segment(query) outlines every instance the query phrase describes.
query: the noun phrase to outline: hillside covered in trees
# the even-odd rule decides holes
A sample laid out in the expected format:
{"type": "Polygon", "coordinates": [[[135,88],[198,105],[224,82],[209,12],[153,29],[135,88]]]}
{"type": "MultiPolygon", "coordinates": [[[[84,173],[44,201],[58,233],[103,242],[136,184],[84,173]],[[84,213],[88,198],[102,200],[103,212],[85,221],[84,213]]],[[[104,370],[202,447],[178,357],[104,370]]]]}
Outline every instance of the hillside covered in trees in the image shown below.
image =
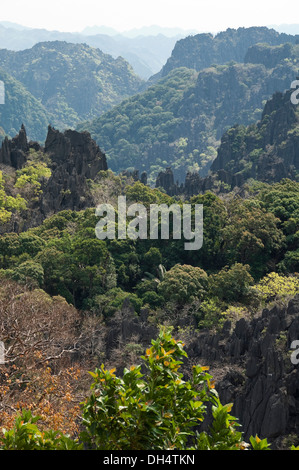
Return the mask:
{"type": "Polygon", "coordinates": [[[184,195],[188,197],[209,190],[218,193],[225,193],[242,187],[247,183],[261,182],[268,183],[278,182],[285,178],[297,181],[299,165],[298,154],[298,108],[292,104],[292,94],[294,98],[298,92],[294,90],[289,90],[284,93],[276,92],[265,104],[261,119],[255,123],[247,126],[237,124],[224,133],[217,151],[217,155],[212,164],[208,176],[202,177],[199,173],[190,171],[186,175],[184,183],[178,184],[174,179],[173,171],[169,168],[165,171],[160,172],[156,181],[156,186],[164,190],[170,195],[184,195]]]}
{"type": "Polygon", "coordinates": [[[40,102],[40,101],[31,94],[22,83],[0,68],[0,79],[5,85],[5,100],[6,104],[0,106],[1,139],[7,135],[13,137],[17,134],[23,122],[25,122],[27,130],[33,140],[45,139],[45,130],[51,120],[51,115],[40,102]]]}
{"type": "Polygon", "coordinates": [[[30,137],[34,140],[44,141],[48,124],[53,124],[61,129],[72,128],[79,122],[88,119],[93,119],[109,109],[127,97],[138,92],[144,81],[133,72],[132,67],[121,56],[116,59],[98,49],[82,44],[73,44],[65,42],[56,41],[39,43],[29,49],[18,51],[0,50],[0,68],[12,77],[9,81],[17,80],[27,92],[24,98],[16,88],[13,95],[8,87],[7,102],[12,104],[18,100],[20,108],[10,108],[9,118],[14,120],[14,129],[7,117],[7,110],[3,110],[1,125],[8,135],[13,136],[23,123],[27,126],[30,137]],[[47,118],[45,127],[42,120],[33,124],[29,106],[31,102],[36,102],[36,114],[39,108],[47,118]]]}
{"type": "Polygon", "coordinates": [[[188,172],[198,172],[202,177],[207,174],[216,155],[220,140],[225,131],[236,124],[246,126],[260,119],[265,103],[275,92],[288,90],[298,71],[298,45],[286,44],[275,46],[266,45],[252,46],[248,51],[242,62],[228,63],[221,65],[213,65],[196,71],[190,68],[186,68],[184,60],[156,83],[150,86],[146,91],[123,102],[92,122],[78,126],[79,130],[88,130],[107,155],[110,168],[117,172],[131,167],[148,173],[148,181],[153,184],[159,172],[169,166],[173,169],[175,179],[181,183],[188,172]]]}
{"type": "Polygon", "coordinates": [[[230,28],[215,35],[209,34],[199,34],[187,37],[177,41],[171,55],[162,69],[155,79],[161,75],[165,76],[172,70],[179,67],[187,67],[198,71],[209,67],[214,64],[223,65],[232,61],[239,63],[243,62],[249,48],[257,44],[266,44],[270,46],[275,46],[288,43],[293,44],[298,43],[298,35],[279,33],[275,30],[264,27],[251,27],[247,28],[241,27],[236,29],[230,28]]]}
{"type": "Polygon", "coordinates": [[[186,35],[183,30],[178,30],[168,31],[160,27],[156,28],[146,28],[137,33],[132,31],[124,34],[104,28],[85,28],[81,33],[57,31],[51,31],[40,28],[31,28],[16,24],[0,21],[0,40],[1,48],[14,51],[18,51],[31,48],[35,45],[42,42],[59,41],[75,44],[86,44],[91,47],[99,49],[105,53],[110,55],[115,59],[120,56],[132,65],[135,73],[145,80],[152,76],[153,74],[158,73],[168,59],[177,40],[186,35]]]}

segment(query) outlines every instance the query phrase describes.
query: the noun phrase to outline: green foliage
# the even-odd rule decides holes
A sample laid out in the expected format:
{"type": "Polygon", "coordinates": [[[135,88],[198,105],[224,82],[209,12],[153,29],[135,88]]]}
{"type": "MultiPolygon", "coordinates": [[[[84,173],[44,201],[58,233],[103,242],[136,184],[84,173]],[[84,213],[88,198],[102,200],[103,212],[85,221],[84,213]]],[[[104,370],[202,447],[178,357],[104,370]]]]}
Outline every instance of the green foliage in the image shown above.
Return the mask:
{"type": "Polygon", "coordinates": [[[227,208],[223,200],[211,192],[206,192],[205,194],[192,197],[190,201],[193,204],[203,204],[203,218],[204,222],[203,227],[203,245],[201,250],[192,254],[192,258],[195,259],[199,266],[203,266],[207,270],[218,270],[223,264],[227,255],[226,250],[221,251],[221,247],[223,244],[223,240],[222,231],[228,223],[228,219],[227,208]]]}
{"type": "Polygon", "coordinates": [[[185,380],[179,371],[183,358],[187,356],[181,341],[176,341],[167,330],[161,330],[157,339],[152,341],[152,345],[142,357],[147,374],[142,374],[140,365],[124,369],[122,378],[115,376],[115,370],[106,370],[103,365],[91,373],[94,380],[91,394],[83,406],[83,423],[87,430],[80,437],[92,448],[110,450],[129,450],[190,449],[205,448],[220,449],[241,448],[242,435],[236,431],[237,422],[228,414],[230,406],[222,407],[206,367],[193,366],[190,380],[185,380]],[[196,428],[205,419],[208,403],[213,405],[214,422],[209,434],[205,432],[205,438],[196,432],[196,428]]]}
{"type": "Polygon", "coordinates": [[[256,286],[256,290],[261,297],[264,302],[267,302],[294,296],[299,292],[299,279],[298,274],[291,276],[282,276],[277,273],[273,272],[262,278],[256,286]]]}
{"type": "MultiPolygon", "coordinates": [[[[101,146],[107,155],[110,167],[113,171],[135,167],[149,171],[149,179],[153,182],[159,171],[163,169],[162,160],[159,161],[159,155],[146,164],[142,162],[138,163],[141,154],[149,148],[162,145],[167,147],[169,143],[175,141],[177,129],[181,121],[177,112],[181,100],[186,90],[195,83],[196,77],[194,71],[183,68],[172,73],[157,84],[150,87],[142,93],[126,100],[101,117],[92,122],[78,126],[79,130],[88,130],[97,142],[101,142],[101,146]]],[[[176,156],[179,156],[180,149],[178,147],[176,156]]],[[[176,160],[172,156],[170,161],[176,160]]],[[[171,163],[168,159],[167,164],[171,163]]]]}
{"type": "Polygon", "coordinates": [[[161,204],[165,203],[167,204],[171,204],[172,198],[167,195],[168,194],[163,193],[157,189],[153,189],[148,186],[143,185],[141,182],[137,182],[131,185],[126,188],[126,196],[129,201],[136,203],[141,203],[145,205],[145,207],[149,207],[150,204],[161,204]]]}
{"type": "MultiPolygon", "coordinates": [[[[96,239],[95,230],[97,219],[92,208],[80,212],[63,211],[48,218],[38,227],[19,234],[5,234],[0,237],[0,269],[7,270],[7,276],[23,282],[25,278],[23,270],[29,268],[30,263],[19,268],[23,263],[31,261],[43,268],[43,288],[51,295],[63,295],[66,300],[83,309],[95,308],[106,317],[113,315],[120,307],[125,297],[130,296],[137,314],[143,304],[156,310],[170,302],[177,308],[199,301],[205,301],[196,314],[197,321],[212,326],[229,304],[247,304],[250,299],[256,301],[256,291],[251,291],[251,286],[273,270],[273,265],[282,276],[295,271],[298,262],[297,211],[297,183],[286,181],[280,184],[260,186],[248,199],[237,198],[224,200],[210,192],[193,197],[189,202],[193,204],[202,204],[204,212],[204,240],[202,250],[187,252],[181,240],[145,240],[141,243],[129,239],[104,241],[96,239]],[[283,216],[279,207],[281,200],[288,214],[283,216]],[[114,288],[118,290],[115,298],[110,298],[114,288]],[[287,198],[288,192],[293,197],[287,198]]],[[[124,188],[128,201],[144,203],[148,208],[151,203],[171,205],[174,199],[159,191],[138,182],[124,188]]],[[[40,286],[42,281],[42,276],[34,276],[40,286]]],[[[48,170],[43,164],[40,170],[48,170]]]]}
{"type": "Polygon", "coordinates": [[[41,182],[40,182],[42,178],[49,178],[51,175],[51,171],[44,162],[33,162],[29,161],[27,165],[22,169],[16,172],[17,179],[14,187],[18,189],[30,186],[33,196],[38,196],[41,192],[41,182]]]}
{"type": "Polygon", "coordinates": [[[22,263],[18,266],[13,269],[10,276],[13,280],[17,281],[22,284],[25,284],[31,287],[43,287],[44,281],[44,272],[43,268],[40,264],[35,262],[31,260],[29,260],[22,263]]]}
{"type": "Polygon", "coordinates": [[[270,446],[266,439],[260,440],[257,435],[256,437],[251,436],[250,438],[250,442],[252,446],[253,450],[270,450],[269,448],[270,446]]]}
{"type": "Polygon", "coordinates": [[[242,433],[236,430],[238,424],[235,417],[231,416],[230,412],[232,408],[232,404],[222,405],[218,400],[217,405],[212,406],[213,421],[211,426],[209,432],[203,432],[198,435],[197,444],[195,448],[197,450],[244,450],[249,446],[244,442],[242,440],[242,433]]]}
{"type": "Polygon", "coordinates": [[[198,325],[199,329],[204,328],[211,329],[216,326],[220,326],[220,316],[221,308],[218,299],[213,298],[209,298],[209,299],[202,301],[200,304],[198,312],[196,314],[198,321],[198,325]]]}
{"type": "Polygon", "coordinates": [[[101,295],[95,296],[91,304],[92,308],[99,314],[101,314],[106,318],[112,317],[117,311],[121,309],[125,300],[128,299],[130,303],[134,309],[136,313],[140,313],[140,310],[143,304],[143,300],[139,298],[136,294],[123,291],[121,288],[116,287],[109,290],[101,295]]]}
{"type": "Polygon", "coordinates": [[[263,207],[269,212],[273,213],[279,220],[279,226],[285,235],[286,253],[284,257],[279,264],[279,268],[282,273],[295,273],[299,271],[299,257],[298,253],[299,247],[299,183],[288,179],[284,179],[272,185],[263,185],[263,187],[259,189],[257,197],[262,203],[263,207]]]}
{"type": "Polygon", "coordinates": [[[162,256],[160,250],[156,247],[152,247],[145,253],[144,258],[144,269],[145,271],[149,271],[155,274],[158,268],[162,263],[162,256]]]}
{"type": "Polygon", "coordinates": [[[46,137],[47,127],[51,120],[51,116],[41,102],[29,92],[27,88],[17,77],[13,77],[11,69],[6,72],[3,69],[3,62],[1,62],[0,78],[5,84],[5,106],[0,106],[0,119],[1,125],[5,132],[5,136],[13,137],[18,133],[21,125],[24,124],[31,140],[44,141],[46,137]]]}
{"type": "Polygon", "coordinates": [[[285,236],[279,226],[279,220],[271,213],[260,207],[259,202],[255,200],[241,200],[237,198],[229,203],[228,207],[229,215],[229,219],[222,231],[226,260],[230,263],[236,262],[250,265],[253,276],[257,277],[261,276],[265,268],[265,264],[283,248],[285,240],[285,236]]]}
{"type": "MultiPolygon", "coordinates": [[[[294,273],[299,272],[299,248],[295,251],[289,251],[285,253],[284,259],[280,262],[278,266],[280,271],[285,274],[290,273],[294,273]]],[[[298,236],[295,237],[299,240],[298,236]]]]}
{"type": "MultiPolygon", "coordinates": [[[[183,361],[188,358],[182,342],[173,338],[170,329],[161,328],[157,340],[152,340],[151,345],[141,357],[143,364],[124,369],[122,377],[116,377],[115,369],[106,370],[104,365],[90,373],[93,379],[89,395],[82,404],[82,421],[83,429],[79,437],[73,438],[57,431],[40,429],[36,423],[40,420],[40,416],[33,416],[30,410],[23,409],[16,419],[14,425],[10,430],[2,429],[3,436],[0,436],[0,450],[81,450],[85,449],[121,451],[130,450],[245,450],[250,449],[250,445],[244,441],[236,418],[231,415],[232,404],[221,405],[218,394],[214,387],[213,378],[208,372],[208,367],[194,365],[187,378],[180,371],[183,361]],[[206,424],[209,409],[212,411],[212,421],[206,424]],[[199,430],[202,424],[206,430],[199,430]]],[[[271,450],[266,438],[262,440],[257,436],[249,438],[253,450],[271,450]]],[[[128,348],[141,349],[135,344],[127,344],[128,348]]],[[[292,449],[297,450],[293,445],[292,449]]]]}
{"type": "Polygon", "coordinates": [[[41,450],[83,450],[83,445],[75,441],[68,436],[61,433],[50,430],[48,431],[41,431],[38,427],[36,423],[40,420],[40,416],[33,416],[29,410],[22,410],[21,414],[15,419],[14,427],[10,430],[2,429],[3,436],[0,436],[0,450],[20,450],[24,451],[41,450]]]}
{"type": "Polygon", "coordinates": [[[242,301],[246,303],[247,299],[252,295],[252,290],[249,288],[255,283],[249,272],[250,268],[249,265],[243,265],[240,263],[236,263],[230,267],[225,267],[217,273],[210,276],[209,281],[210,286],[209,288],[212,295],[227,302],[238,302],[242,301]]]}
{"type": "Polygon", "coordinates": [[[165,273],[163,281],[158,286],[158,293],[164,297],[166,301],[174,302],[180,304],[190,303],[195,299],[201,299],[205,296],[208,283],[208,277],[205,271],[200,268],[187,265],[180,265],[178,264],[165,273]]]}
{"type": "Polygon", "coordinates": [[[25,200],[19,195],[13,197],[7,194],[5,187],[5,181],[2,170],[0,173],[0,224],[4,224],[10,220],[12,213],[21,211],[25,210],[27,205],[25,200]]]}
{"type": "Polygon", "coordinates": [[[24,54],[20,51],[0,51],[1,67],[13,77],[9,77],[5,72],[0,72],[0,77],[6,84],[7,103],[0,112],[2,126],[8,134],[14,136],[23,121],[31,138],[42,142],[45,140],[47,127],[50,122],[55,126],[61,128],[72,128],[77,124],[85,120],[95,118],[129,96],[137,93],[144,82],[135,75],[130,65],[121,57],[115,59],[99,50],[84,44],[73,44],[61,41],[38,43],[24,54]]]}

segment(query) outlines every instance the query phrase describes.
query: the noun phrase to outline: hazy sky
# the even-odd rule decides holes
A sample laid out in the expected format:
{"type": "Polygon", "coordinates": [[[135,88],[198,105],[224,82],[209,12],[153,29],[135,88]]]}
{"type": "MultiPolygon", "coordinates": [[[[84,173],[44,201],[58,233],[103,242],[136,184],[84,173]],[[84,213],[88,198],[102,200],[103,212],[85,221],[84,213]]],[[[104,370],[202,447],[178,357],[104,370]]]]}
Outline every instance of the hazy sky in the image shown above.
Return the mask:
{"type": "Polygon", "coordinates": [[[262,0],[151,0],[89,0],[1,0],[0,21],[10,21],[32,27],[64,31],[82,31],[86,26],[101,25],[109,26],[121,31],[144,26],[157,25],[165,27],[179,27],[183,29],[194,29],[198,31],[217,31],[226,29],[227,27],[252,26],[287,23],[299,23],[299,15],[298,0],[289,0],[289,2],[262,0]]]}

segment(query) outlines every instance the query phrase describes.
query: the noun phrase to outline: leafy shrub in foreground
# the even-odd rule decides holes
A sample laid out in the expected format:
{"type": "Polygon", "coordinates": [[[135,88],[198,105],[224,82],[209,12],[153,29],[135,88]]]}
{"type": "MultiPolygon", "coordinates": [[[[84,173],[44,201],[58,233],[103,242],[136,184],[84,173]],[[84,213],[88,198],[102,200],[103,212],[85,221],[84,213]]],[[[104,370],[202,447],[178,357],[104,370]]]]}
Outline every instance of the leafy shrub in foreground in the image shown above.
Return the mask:
{"type": "MultiPolygon", "coordinates": [[[[183,374],[179,372],[182,362],[187,356],[181,341],[175,340],[167,329],[161,329],[157,339],[152,341],[152,345],[142,357],[144,364],[124,369],[122,378],[115,376],[115,369],[107,371],[103,365],[90,374],[94,378],[90,395],[82,405],[82,423],[85,429],[81,434],[79,439],[73,439],[56,431],[51,430],[44,432],[40,431],[36,424],[40,417],[33,417],[30,411],[23,410],[11,430],[2,430],[4,436],[0,438],[0,450],[79,450],[83,449],[106,450],[241,450],[249,448],[250,444],[244,442],[241,431],[237,431],[238,424],[236,418],[230,415],[232,404],[222,405],[213,384],[212,377],[207,371],[209,367],[193,366],[191,378],[185,380],[183,374]],[[206,416],[208,409],[212,411],[213,420],[207,431],[200,432],[200,426],[206,416]]],[[[266,450],[270,447],[266,439],[262,440],[257,437],[249,439],[253,450],[266,450]]]]}
{"type": "Polygon", "coordinates": [[[142,357],[146,374],[141,365],[124,369],[122,378],[115,376],[115,369],[106,370],[104,365],[91,374],[94,379],[92,386],[92,393],[83,405],[83,423],[86,430],[81,436],[84,442],[88,444],[89,448],[107,450],[150,450],[195,449],[234,450],[247,448],[241,433],[236,430],[239,425],[234,417],[229,414],[232,404],[223,406],[220,402],[207,367],[193,366],[191,378],[187,381],[179,371],[182,361],[187,355],[183,348],[183,343],[174,339],[168,330],[161,330],[157,339],[152,341],[152,345],[142,357]],[[198,428],[204,420],[208,407],[211,407],[214,419],[212,426],[207,432],[198,432],[198,428]]]}
{"type": "Polygon", "coordinates": [[[11,430],[3,430],[3,436],[0,440],[0,449],[3,450],[78,450],[82,449],[82,444],[61,433],[51,430],[44,432],[40,431],[36,423],[41,418],[38,416],[33,417],[29,410],[23,410],[21,414],[16,418],[14,426],[11,430]]]}

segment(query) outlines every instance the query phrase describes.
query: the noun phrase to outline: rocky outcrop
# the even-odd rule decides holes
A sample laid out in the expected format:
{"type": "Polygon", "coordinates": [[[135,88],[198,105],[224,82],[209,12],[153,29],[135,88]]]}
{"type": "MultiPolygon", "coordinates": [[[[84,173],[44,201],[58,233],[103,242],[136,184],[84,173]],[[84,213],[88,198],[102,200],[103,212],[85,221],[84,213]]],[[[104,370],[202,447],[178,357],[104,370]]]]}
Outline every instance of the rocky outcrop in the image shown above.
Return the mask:
{"type": "Polygon", "coordinates": [[[169,196],[177,196],[182,195],[188,198],[198,194],[202,194],[208,191],[212,191],[215,193],[225,193],[229,189],[242,186],[245,181],[244,177],[240,174],[232,175],[228,172],[224,170],[220,170],[211,174],[206,177],[201,177],[199,173],[191,172],[187,172],[184,183],[174,182],[174,177],[172,169],[169,167],[164,171],[160,172],[156,180],[156,188],[162,188],[169,196]]]}
{"type": "Polygon", "coordinates": [[[225,31],[219,33],[215,35],[203,33],[187,37],[178,41],[175,46],[170,57],[158,75],[156,79],[161,76],[165,76],[172,70],[178,67],[186,67],[201,70],[213,64],[224,64],[232,61],[243,62],[248,48],[258,43],[266,43],[273,46],[288,43],[295,44],[299,35],[294,35],[281,34],[273,29],[269,29],[265,27],[255,27],[245,28],[241,27],[237,29],[229,28],[225,31]]]}
{"type": "Polygon", "coordinates": [[[123,170],[120,174],[126,177],[127,178],[133,178],[131,179],[135,182],[140,181],[142,184],[147,185],[147,173],[148,172],[144,171],[140,174],[139,170],[135,169],[133,171],[127,170],[123,170]]]}
{"type": "Polygon", "coordinates": [[[47,216],[58,211],[67,209],[76,210],[82,209],[92,204],[89,194],[87,180],[94,179],[99,171],[108,169],[106,157],[91,138],[89,133],[85,132],[80,133],[72,130],[68,130],[63,133],[50,127],[49,128],[44,150],[51,160],[52,175],[43,189],[43,193],[41,199],[41,210],[43,215],[47,216]]]}
{"type": "Polygon", "coordinates": [[[249,48],[245,56],[244,61],[246,63],[260,64],[264,64],[268,68],[272,68],[276,67],[278,63],[280,63],[285,59],[290,58],[294,55],[292,46],[289,42],[278,46],[271,46],[268,44],[257,44],[250,47],[249,48]]]}
{"type": "Polygon", "coordinates": [[[99,171],[108,169],[106,157],[97,145],[88,132],[80,132],[68,130],[63,133],[49,126],[44,148],[37,142],[28,142],[25,128],[23,124],[18,135],[12,139],[4,138],[0,152],[0,164],[4,167],[10,167],[16,170],[23,169],[30,157],[30,150],[38,151],[47,161],[52,173],[50,178],[41,180],[41,194],[38,200],[28,201],[28,211],[22,216],[21,227],[18,217],[13,218],[11,225],[4,230],[13,231],[26,230],[33,226],[39,225],[47,217],[62,210],[79,210],[92,207],[94,202],[90,192],[88,181],[95,179],[99,171]]]}
{"type": "MultiPolygon", "coordinates": [[[[240,318],[234,325],[228,320],[218,334],[208,330],[193,331],[185,346],[188,357],[185,371],[189,371],[190,363],[198,363],[209,367],[222,403],[233,403],[232,415],[237,417],[245,438],[248,442],[250,435],[268,439],[272,449],[287,448],[289,436],[299,436],[299,364],[293,363],[291,353],[297,350],[291,349],[292,342],[299,340],[299,295],[284,302],[277,302],[251,319],[240,318]]],[[[158,332],[158,328],[148,321],[148,309],[142,309],[139,317],[127,299],[121,310],[107,322],[106,337],[105,341],[107,358],[111,357],[111,352],[121,344],[136,342],[146,348],[158,332]]],[[[183,316],[178,315],[178,323],[181,327],[183,316]]],[[[299,358],[299,347],[295,357],[299,358]]],[[[122,363],[118,372],[122,373],[122,363]]]]}
{"type": "MultiPolygon", "coordinates": [[[[146,308],[142,309],[139,317],[136,313],[128,298],[124,302],[122,307],[111,319],[106,322],[106,336],[105,340],[106,350],[106,357],[109,359],[113,350],[122,344],[127,344],[131,342],[140,342],[140,344],[148,345],[151,341],[157,335],[158,331],[157,327],[148,323],[148,311],[146,308]]],[[[118,368],[121,373],[123,364],[118,368]]]]}
{"type": "Polygon", "coordinates": [[[24,125],[22,125],[19,134],[10,140],[6,136],[4,140],[3,139],[2,146],[0,152],[0,163],[10,166],[17,170],[23,167],[27,160],[26,155],[30,147],[28,143],[27,138],[26,131],[24,125]]]}
{"type": "Polygon", "coordinates": [[[82,132],[82,133],[72,130],[68,130],[63,133],[49,126],[47,138],[45,144],[44,152],[50,157],[52,164],[52,169],[54,170],[64,165],[71,164],[73,169],[79,174],[87,178],[93,179],[100,170],[107,170],[108,168],[105,156],[96,144],[94,140],[92,140],[88,132],[82,132]]]}
{"type": "Polygon", "coordinates": [[[245,129],[240,126],[235,126],[223,135],[217,156],[211,167],[212,173],[222,170],[231,176],[231,188],[239,184],[237,177],[245,182],[250,178],[269,183],[279,181],[284,178],[295,179],[296,173],[299,169],[299,139],[298,132],[295,132],[299,122],[295,106],[291,103],[290,92],[283,93],[275,93],[270,101],[269,99],[264,108],[261,120],[254,128],[250,127],[245,129]]]}
{"type": "Polygon", "coordinates": [[[158,176],[156,185],[163,187],[168,194],[183,194],[188,197],[210,190],[216,193],[229,191],[243,186],[248,180],[252,179],[268,183],[277,182],[285,178],[296,179],[299,168],[299,121],[298,106],[291,104],[291,89],[284,93],[277,92],[265,104],[261,119],[257,124],[248,126],[234,125],[222,137],[216,158],[212,163],[209,174],[203,177],[196,173],[187,173],[184,185],[175,185],[171,180],[171,172],[169,168],[158,176]]]}
{"type": "Polygon", "coordinates": [[[156,188],[163,188],[166,192],[168,195],[173,196],[179,194],[180,191],[178,183],[175,183],[174,178],[173,172],[170,167],[167,167],[165,171],[161,171],[158,175],[157,179],[156,180],[156,188]]]}
{"type": "Polygon", "coordinates": [[[291,342],[299,340],[299,294],[285,304],[276,304],[270,309],[265,309],[261,315],[251,320],[240,319],[232,330],[230,324],[225,324],[222,332],[218,334],[204,332],[198,335],[188,347],[188,353],[191,358],[210,365],[212,375],[215,374],[217,390],[223,403],[234,403],[232,414],[238,418],[246,438],[257,434],[261,438],[266,438],[273,443],[273,448],[281,448],[283,440],[292,434],[298,437],[299,431],[299,365],[293,364],[291,360],[291,342]]]}

